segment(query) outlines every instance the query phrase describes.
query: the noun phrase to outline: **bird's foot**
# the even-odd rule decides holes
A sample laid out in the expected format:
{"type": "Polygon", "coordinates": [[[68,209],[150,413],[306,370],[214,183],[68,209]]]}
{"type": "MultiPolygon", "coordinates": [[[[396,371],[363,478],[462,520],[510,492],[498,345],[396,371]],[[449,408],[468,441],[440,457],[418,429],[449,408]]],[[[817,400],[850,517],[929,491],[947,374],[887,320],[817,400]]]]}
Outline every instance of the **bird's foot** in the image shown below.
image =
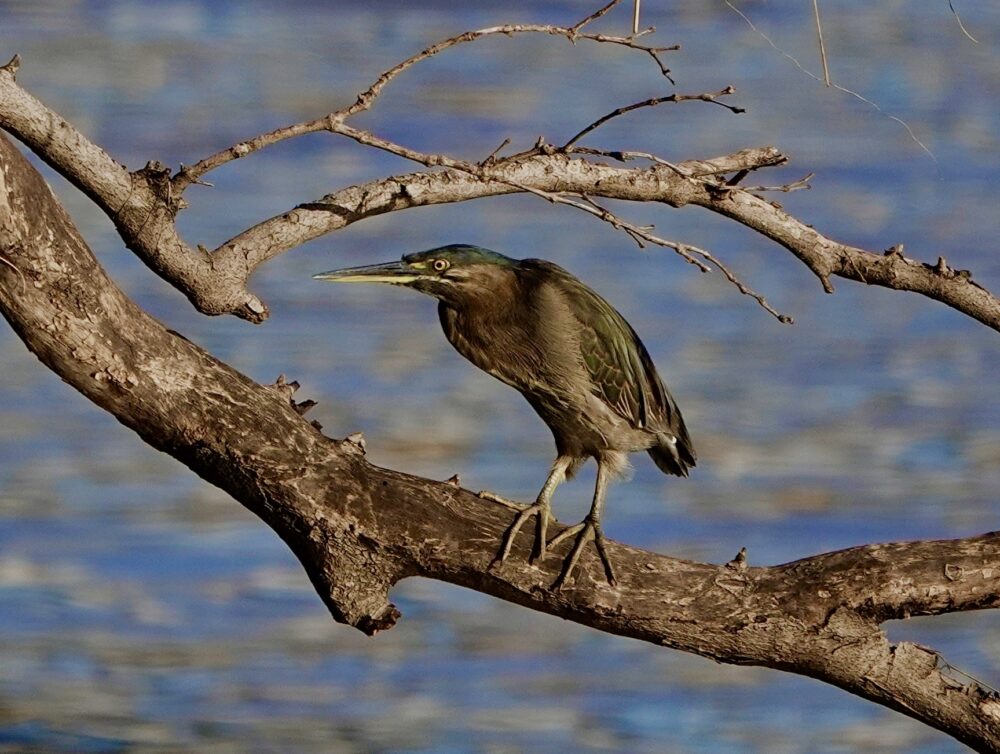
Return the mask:
{"type": "Polygon", "coordinates": [[[576,567],[583,549],[588,541],[593,540],[604,569],[607,581],[610,586],[616,586],[617,582],[613,568],[607,555],[602,531],[599,523],[588,517],[581,522],[564,530],[554,537],[548,544],[550,548],[577,534],[572,550],[564,562],[559,576],[553,584],[552,588],[557,591],[561,589],[572,574],[576,567]]]}
{"type": "Polygon", "coordinates": [[[488,493],[480,493],[480,496],[489,495],[487,498],[516,509],[518,513],[504,535],[500,550],[491,562],[490,567],[504,562],[509,554],[516,536],[526,521],[533,516],[538,516],[535,540],[529,562],[534,563],[544,558],[546,546],[546,534],[547,526],[550,515],[550,509],[547,504],[539,502],[529,505],[520,505],[488,493]]]}

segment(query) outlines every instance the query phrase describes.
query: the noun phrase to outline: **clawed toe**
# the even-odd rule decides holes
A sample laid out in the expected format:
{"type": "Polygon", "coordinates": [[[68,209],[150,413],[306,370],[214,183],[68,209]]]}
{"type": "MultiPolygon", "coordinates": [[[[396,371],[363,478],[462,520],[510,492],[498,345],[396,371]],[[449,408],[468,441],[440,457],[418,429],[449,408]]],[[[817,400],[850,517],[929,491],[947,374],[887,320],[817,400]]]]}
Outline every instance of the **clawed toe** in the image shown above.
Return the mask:
{"type": "Polygon", "coordinates": [[[579,561],[583,549],[588,542],[593,540],[604,569],[607,582],[611,586],[617,586],[617,580],[613,568],[607,554],[602,531],[599,524],[589,518],[564,530],[554,537],[548,544],[550,548],[576,534],[576,539],[570,553],[564,561],[560,574],[552,586],[553,590],[557,591],[561,589],[572,575],[579,561]]]}
{"type": "Polygon", "coordinates": [[[506,531],[499,551],[490,564],[490,569],[505,562],[511,551],[514,541],[524,524],[533,516],[538,516],[536,534],[529,562],[533,564],[544,559],[546,551],[575,536],[574,544],[564,561],[559,575],[552,586],[553,590],[559,591],[572,576],[578,564],[583,551],[588,542],[593,541],[604,570],[606,579],[610,586],[617,586],[617,581],[613,567],[606,551],[604,536],[599,523],[589,518],[562,531],[547,542],[546,531],[550,514],[549,506],[539,502],[529,505],[519,505],[489,493],[480,493],[480,496],[515,508],[518,513],[506,531]]]}
{"type": "Polygon", "coordinates": [[[524,524],[531,516],[538,516],[535,540],[529,562],[534,563],[544,558],[545,554],[546,533],[549,516],[549,506],[543,503],[537,502],[528,506],[517,505],[518,514],[505,533],[500,550],[494,558],[490,565],[491,567],[504,562],[508,556],[517,535],[524,524]]]}

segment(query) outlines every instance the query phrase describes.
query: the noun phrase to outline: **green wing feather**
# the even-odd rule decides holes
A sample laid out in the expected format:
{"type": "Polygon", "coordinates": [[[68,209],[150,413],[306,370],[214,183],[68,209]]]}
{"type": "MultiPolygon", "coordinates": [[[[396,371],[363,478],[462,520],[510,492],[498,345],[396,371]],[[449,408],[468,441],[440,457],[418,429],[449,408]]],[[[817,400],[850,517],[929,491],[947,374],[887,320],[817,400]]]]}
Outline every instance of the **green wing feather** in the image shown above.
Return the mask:
{"type": "Polygon", "coordinates": [[[637,334],[624,318],[602,297],[561,268],[551,263],[544,263],[551,281],[555,281],[578,322],[582,325],[580,335],[582,356],[592,382],[592,389],[609,407],[636,427],[676,431],[673,426],[676,407],[661,381],[649,355],[637,334]]]}

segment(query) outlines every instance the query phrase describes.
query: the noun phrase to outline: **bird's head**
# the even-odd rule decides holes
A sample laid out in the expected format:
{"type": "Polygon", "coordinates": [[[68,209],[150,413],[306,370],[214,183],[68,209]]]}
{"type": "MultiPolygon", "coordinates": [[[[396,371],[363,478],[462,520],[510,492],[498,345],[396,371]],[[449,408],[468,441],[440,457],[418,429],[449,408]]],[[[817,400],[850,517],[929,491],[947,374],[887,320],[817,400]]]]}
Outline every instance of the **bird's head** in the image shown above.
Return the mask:
{"type": "Polygon", "coordinates": [[[314,279],[335,282],[368,282],[405,286],[448,302],[457,303],[468,297],[495,294],[512,277],[518,261],[495,252],[467,244],[455,244],[404,255],[400,261],[334,270],[314,275],[314,279]]]}

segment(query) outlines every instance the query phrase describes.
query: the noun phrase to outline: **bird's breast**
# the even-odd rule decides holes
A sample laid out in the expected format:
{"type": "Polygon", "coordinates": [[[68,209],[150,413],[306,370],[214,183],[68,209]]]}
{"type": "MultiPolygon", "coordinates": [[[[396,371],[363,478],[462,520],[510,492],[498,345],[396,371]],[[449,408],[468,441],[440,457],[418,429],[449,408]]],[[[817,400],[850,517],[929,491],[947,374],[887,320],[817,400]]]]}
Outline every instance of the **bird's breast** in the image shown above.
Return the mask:
{"type": "Polygon", "coordinates": [[[523,392],[533,389],[543,378],[544,356],[529,332],[525,331],[523,327],[493,311],[460,310],[442,304],[439,309],[442,326],[447,339],[460,354],[482,370],[523,392]]]}

